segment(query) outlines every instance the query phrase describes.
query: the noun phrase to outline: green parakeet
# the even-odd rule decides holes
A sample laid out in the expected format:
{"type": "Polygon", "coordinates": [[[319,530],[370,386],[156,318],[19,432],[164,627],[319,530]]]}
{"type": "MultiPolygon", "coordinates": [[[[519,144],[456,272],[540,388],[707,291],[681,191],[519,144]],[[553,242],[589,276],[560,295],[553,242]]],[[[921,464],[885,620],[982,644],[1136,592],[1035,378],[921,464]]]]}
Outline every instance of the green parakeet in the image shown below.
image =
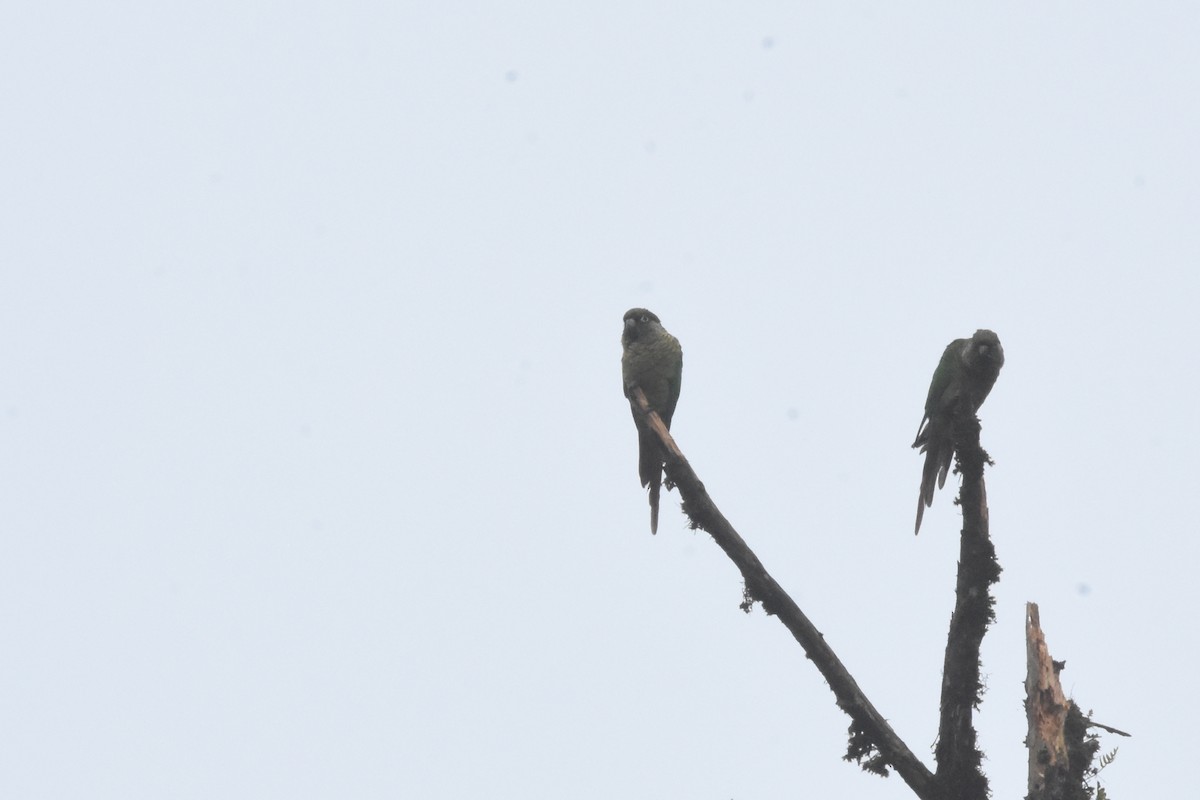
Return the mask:
{"type": "MultiPolygon", "coordinates": [[[[668,429],[680,394],[682,367],[682,351],[678,340],[664,329],[655,314],[643,308],[632,308],[624,314],[622,368],[624,395],[629,398],[633,387],[641,387],[651,408],[656,412],[668,429]]],[[[660,444],[652,432],[643,426],[637,414],[633,415],[638,427],[639,451],[639,475],[642,487],[649,486],[650,522],[652,534],[656,533],[663,466],[660,444]]]]}
{"type": "Polygon", "coordinates": [[[915,532],[919,533],[925,507],[932,505],[935,480],[938,488],[943,488],[956,447],[953,437],[954,421],[967,415],[974,416],[990,392],[1004,363],[1003,349],[996,334],[992,330],[980,329],[969,339],[956,339],[947,346],[933,375],[925,406],[925,412],[913,447],[926,454],[919,495],[915,532]]]}

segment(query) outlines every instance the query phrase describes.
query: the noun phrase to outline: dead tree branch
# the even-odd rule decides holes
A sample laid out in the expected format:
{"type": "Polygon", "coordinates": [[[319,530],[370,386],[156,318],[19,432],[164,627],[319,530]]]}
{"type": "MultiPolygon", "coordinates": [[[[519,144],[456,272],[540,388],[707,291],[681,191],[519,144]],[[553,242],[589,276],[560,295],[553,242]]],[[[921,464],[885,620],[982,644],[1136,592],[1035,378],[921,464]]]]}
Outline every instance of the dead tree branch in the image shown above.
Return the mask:
{"type": "Polygon", "coordinates": [[[719,510],[657,414],[651,410],[641,389],[635,387],[630,394],[631,406],[661,441],[668,484],[677,488],[683,500],[683,509],[693,528],[707,531],[741,572],[744,582],[744,609],[757,600],[768,614],[776,616],[788,629],[828,683],[835,695],[838,706],[852,718],[849,756],[869,770],[886,775],[888,766],[894,768],[919,797],[925,800],[938,800],[949,796],[942,793],[932,773],[910,750],[871,703],[821,634],[791,598],[766,570],[762,563],[719,510]]]}
{"type": "MultiPolygon", "coordinates": [[[[1025,701],[1028,723],[1026,744],[1029,754],[1028,777],[1028,800],[1089,800],[1093,793],[1087,784],[1107,762],[1102,756],[1098,766],[1092,766],[1100,747],[1097,735],[1087,732],[1090,727],[1126,737],[1131,735],[1116,728],[1091,721],[1090,713],[1085,716],[1074,701],[1065,697],[1058,677],[1066,662],[1053,660],[1040,625],[1039,607],[1034,603],[1026,603],[1027,672],[1025,701]]],[[[1111,762],[1115,750],[1106,757],[1111,762]]]]}
{"type": "Polygon", "coordinates": [[[1029,797],[1033,799],[1063,797],[1068,783],[1068,756],[1064,731],[1068,710],[1068,704],[1058,678],[1059,665],[1052,660],[1040,626],[1040,616],[1037,604],[1026,603],[1027,676],[1026,681],[1026,709],[1028,722],[1027,745],[1029,756],[1028,783],[1029,797]]]}
{"type": "Polygon", "coordinates": [[[963,482],[959,500],[963,513],[955,608],[951,619],[944,662],[938,742],[935,751],[938,781],[953,797],[971,800],[986,800],[988,793],[987,779],[981,767],[982,755],[978,748],[973,713],[981,701],[980,648],[987,627],[994,619],[994,601],[990,588],[998,579],[1001,572],[989,534],[987,505],[983,469],[989,458],[980,446],[980,423],[973,415],[957,423],[954,431],[956,460],[963,482]]]}

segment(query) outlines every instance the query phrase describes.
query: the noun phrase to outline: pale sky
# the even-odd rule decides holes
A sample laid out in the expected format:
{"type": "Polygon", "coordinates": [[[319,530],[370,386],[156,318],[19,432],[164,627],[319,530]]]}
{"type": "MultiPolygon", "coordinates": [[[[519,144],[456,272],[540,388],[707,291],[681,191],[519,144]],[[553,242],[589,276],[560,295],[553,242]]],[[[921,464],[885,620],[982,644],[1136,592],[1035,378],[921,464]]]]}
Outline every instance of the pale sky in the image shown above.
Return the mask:
{"type": "Polygon", "coordinates": [[[960,519],[949,483],[912,537],[921,458],[911,449],[932,370],[947,342],[985,326],[998,332],[1008,360],[981,414],[993,535],[1003,571],[983,656],[988,688],[978,726],[995,797],[1024,796],[1024,602],[1035,601],[1067,691],[1099,721],[1133,732],[1102,779],[1114,798],[1176,796],[1190,788],[1188,737],[1200,708],[1187,684],[1200,642],[1195,621],[1198,275],[1200,264],[1200,7],[1190,3],[801,4],[777,2],[617,3],[22,3],[0,9],[0,570],[0,795],[9,798],[908,798],[908,787],[841,762],[849,719],[783,626],[760,611],[742,614],[740,576],[706,534],[690,532],[671,493],[653,538],[619,369],[621,317],[631,305],[651,308],[684,346],[683,388],[672,431],[718,505],[832,644],[880,711],[930,767],[960,519]]]}

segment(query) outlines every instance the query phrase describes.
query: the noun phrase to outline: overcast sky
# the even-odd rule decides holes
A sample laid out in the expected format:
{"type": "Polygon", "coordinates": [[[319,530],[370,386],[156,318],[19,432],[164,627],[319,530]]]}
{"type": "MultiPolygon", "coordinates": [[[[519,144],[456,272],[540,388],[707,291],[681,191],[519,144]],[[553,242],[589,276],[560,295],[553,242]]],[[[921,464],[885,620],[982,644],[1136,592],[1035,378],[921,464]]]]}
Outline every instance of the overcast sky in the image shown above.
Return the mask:
{"type": "Polygon", "coordinates": [[[740,612],[740,577],[706,534],[689,532],[672,493],[653,538],[619,369],[621,317],[629,306],[650,307],[682,342],[686,366],[673,432],[717,503],[820,629],[900,736],[931,766],[960,520],[949,483],[912,537],[921,459],[911,448],[933,367],[946,343],[984,326],[999,332],[1008,360],[981,414],[993,535],[1004,571],[983,659],[988,687],[978,725],[996,798],[1024,795],[1024,602],[1035,601],[1067,691],[1099,721],[1133,732],[1102,777],[1115,798],[1178,796],[1191,785],[1196,609],[1197,308],[1200,260],[1200,8],[1190,3],[801,4],[777,2],[615,3],[8,3],[0,13],[0,710],[0,796],[15,798],[907,798],[908,787],[841,762],[848,722],[814,668],[776,619],[740,612]]]}

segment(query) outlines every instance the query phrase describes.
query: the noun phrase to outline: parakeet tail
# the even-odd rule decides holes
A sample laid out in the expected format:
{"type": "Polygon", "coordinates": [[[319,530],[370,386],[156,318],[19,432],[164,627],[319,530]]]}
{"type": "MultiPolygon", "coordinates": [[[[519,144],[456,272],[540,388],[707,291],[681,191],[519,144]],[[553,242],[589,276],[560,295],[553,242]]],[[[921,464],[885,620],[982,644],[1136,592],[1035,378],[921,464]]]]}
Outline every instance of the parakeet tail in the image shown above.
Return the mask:
{"type": "Polygon", "coordinates": [[[659,482],[651,483],[649,494],[650,514],[650,523],[652,535],[656,533],[658,521],[660,486],[659,482]]]}
{"type": "Polygon", "coordinates": [[[935,488],[943,488],[953,456],[953,444],[950,440],[934,439],[927,439],[921,447],[926,456],[923,468],[918,503],[918,509],[914,533],[919,533],[925,507],[931,507],[935,488]]]}
{"type": "Polygon", "coordinates": [[[660,491],[662,478],[662,460],[657,440],[652,432],[639,430],[639,476],[642,486],[649,486],[649,501],[651,512],[651,528],[652,534],[656,534],[658,517],[660,491]]]}

